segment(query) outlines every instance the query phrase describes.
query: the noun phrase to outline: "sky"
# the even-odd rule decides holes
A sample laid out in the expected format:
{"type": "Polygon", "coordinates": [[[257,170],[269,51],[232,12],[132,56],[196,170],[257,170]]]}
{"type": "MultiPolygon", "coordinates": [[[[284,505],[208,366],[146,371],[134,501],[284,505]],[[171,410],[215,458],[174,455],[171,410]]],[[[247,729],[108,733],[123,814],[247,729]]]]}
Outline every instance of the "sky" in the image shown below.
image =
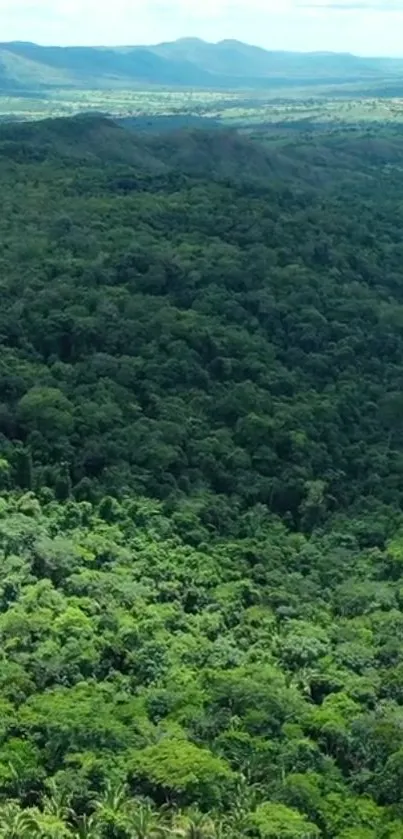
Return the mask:
{"type": "Polygon", "coordinates": [[[18,40],[31,41],[43,44],[82,45],[152,44],[182,37],[199,37],[213,42],[227,38],[233,38],[271,49],[298,50],[306,51],[317,50],[352,52],[361,55],[403,56],[403,0],[300,0],[111,0],[10,0],[0,0],[0,41],[18,40]]]}

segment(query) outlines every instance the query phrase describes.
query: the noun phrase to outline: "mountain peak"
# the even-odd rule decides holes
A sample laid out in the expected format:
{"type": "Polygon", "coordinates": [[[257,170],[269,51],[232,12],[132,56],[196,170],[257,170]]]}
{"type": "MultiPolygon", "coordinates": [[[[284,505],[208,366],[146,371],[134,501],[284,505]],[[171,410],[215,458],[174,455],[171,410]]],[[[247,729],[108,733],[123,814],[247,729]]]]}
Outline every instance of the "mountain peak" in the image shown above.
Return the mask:
{"type": "Polygon", "coordinates": [[[177,41],[173,42],[173,43],[180,44],[186,44],[191,45],[193,44],[198,45],[202,44],[206,44],[210,43],[200,38],[191,36],[186,36],[175,40],[177,41]]]}
{"type": "Polygon", "coordinates": [[[313,89],[318,85],[343,85],[347,83],[384,83],[392,80],[396,86],[403,77],[403,60],[361,58],[347,53],[271,51],[233,39],[224,39],[215,44],[196,37],[184,37],[176,41],[147,46],[96,47],[42,46],[30,42],[18,41],[0,44],[0,91],[43,89],[58,87],[108,88],[117,86],[127,88],[134,84],[146,86],[161,85],[170,87],[226,90],[307,87],[313,89]]]}

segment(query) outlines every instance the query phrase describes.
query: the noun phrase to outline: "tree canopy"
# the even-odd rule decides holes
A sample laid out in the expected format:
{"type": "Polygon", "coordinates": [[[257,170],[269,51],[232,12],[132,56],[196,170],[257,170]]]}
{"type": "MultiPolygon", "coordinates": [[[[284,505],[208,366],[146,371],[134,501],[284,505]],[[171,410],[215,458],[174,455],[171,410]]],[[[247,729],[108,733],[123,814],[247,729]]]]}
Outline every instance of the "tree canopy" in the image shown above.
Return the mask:
{"type": "Polygon", "coordinates": [[[3,209],[0,219],[0,712],[0,837],[60,839],[156,839],[165,835],[195,839],[400,839],[403,835],[403,487],[402,380],[403,358],[401,255],[403,144],[397,128],[381,137],[327,134],[323,139],[296,134],[273,153],[245,138],[193,133],[138,139],[100,119],[30,127],[0,127],[0,175],[3,209]]]}

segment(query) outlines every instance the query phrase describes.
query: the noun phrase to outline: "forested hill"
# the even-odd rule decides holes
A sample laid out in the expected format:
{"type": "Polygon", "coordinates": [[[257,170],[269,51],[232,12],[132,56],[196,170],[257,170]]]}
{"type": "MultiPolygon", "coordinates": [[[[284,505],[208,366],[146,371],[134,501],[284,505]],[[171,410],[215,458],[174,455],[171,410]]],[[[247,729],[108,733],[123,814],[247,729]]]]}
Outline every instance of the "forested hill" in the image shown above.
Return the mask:
{"type": "Polygon", "coordinates": [[[274,151],[230,132],[185,132],[163,138],[136,136],[103,119],[83,119],[1,128],[0,145],[4,210],[1,221],[2,307],[0,325],[3,350],[3,413],[0,419],[3,455],[13,461],[20,440],[32,455],[36,480],[55,486],[62,462],[68,463],[73,487],[80,497],[134,490],[173,499],[205,492],[231,498],[231,514],[260,502],[299,525],[313,486],[322,486],[319,516],[371,497],[399,505],[402,497],[400,449],[400,396],[402,353],[400,260],[402,135],[383,138],[351,136],[289,142],[274,151]]]}
{"type": "Polygon", "coordinates": [[[85,164],[87,172],[99,163],[107,163],[109,170],[126,163],[129,179],[172,173],[179,183],[180,177],[213,181],[247,182],[264,190],[277,185],[280,189],[286,180],[291,180],[294,191],[298,187],[322,188],[335,182],[340,188],[340,180],[360,180],[360,191],[364,190],[364,180],[372,190],[372,178],[378,179],[386,172],[403,165],[403,132],[399,125],[381,131],[376,127],[315,131],[303,126],[299,131],[285,126],[269,130],[257,127],[253,138],[231,129],[215,127],[211,130],[188,129],[159,133],[139,133],[124,120],[115,121],[102,114],[93,116],[86,114],[72,118],[49,119],[36,123],[4,123],[0,125],[0,154],[3,161],[10,160],[20,164],[28,163],[85,164]]]}
{"type": "Polygon", "coordinates": [[[226,131],[136,135],[100,117],[0,127],[0,653],[0,837],[22,839],[158,839],[403,839],[403,396],[403,202],[403,135],[396,129],[315,133],[267,132],[254,140],[226,131]]]}

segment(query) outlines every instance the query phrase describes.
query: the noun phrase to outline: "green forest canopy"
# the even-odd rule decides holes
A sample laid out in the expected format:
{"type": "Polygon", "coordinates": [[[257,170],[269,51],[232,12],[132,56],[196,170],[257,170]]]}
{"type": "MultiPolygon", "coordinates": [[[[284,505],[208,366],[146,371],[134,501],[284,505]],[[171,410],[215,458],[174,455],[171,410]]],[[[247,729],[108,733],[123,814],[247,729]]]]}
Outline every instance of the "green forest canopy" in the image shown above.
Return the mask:
{"type": "Polygon", "coordinates": [[[136,136],[100,118],[1,128],[0,309],[0,837],[147,839],[159,836],[294,839],[403,839],[403,430],[402,135],[396,130],[310,135],[295,132],[273,147],[226,132],[181,132],[164,137],[136,136]]]}

